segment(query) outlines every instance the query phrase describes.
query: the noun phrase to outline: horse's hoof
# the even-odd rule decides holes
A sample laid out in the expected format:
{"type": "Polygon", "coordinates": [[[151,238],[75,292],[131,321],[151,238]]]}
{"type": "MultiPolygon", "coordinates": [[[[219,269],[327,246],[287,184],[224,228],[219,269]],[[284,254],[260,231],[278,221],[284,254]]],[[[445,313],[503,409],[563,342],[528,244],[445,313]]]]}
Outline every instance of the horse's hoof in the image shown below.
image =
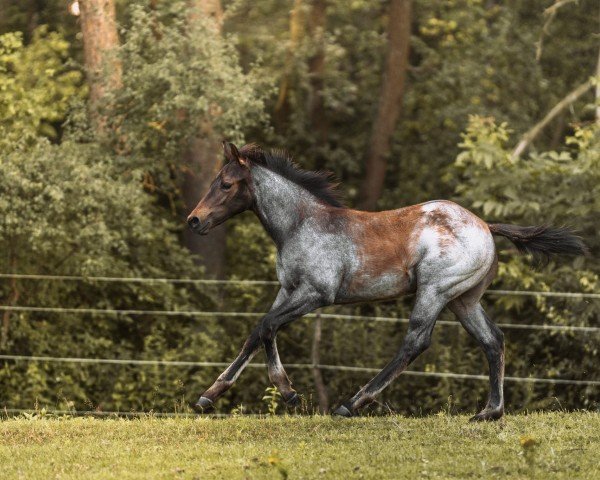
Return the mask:
{"type": "Polygon", "coordinates": [[[331,414],[334,416],[338,416],[348,418],[350,418],[354,416],[352,412],[345,406],[341,405],[331,414]]]}
{"type": "Polygon", "coordinates": [[[498,408],[494,409],[485,409],[481,412],[470,418],[470,422],[494,421],[498,420],[502,417],[504,412],[502,408],[498,408]]]}
{"type": "Polygon", "coordinates": [[[293,392],[293,393],[289,398],[285,400],[286,405],[287,405],[291,407],[296,407],[300,406],[301,403],[301,399],[299,395],[295,392],[293,392]]]}
{"type": "Polygon", "coordinates": [[[201,396],[197,402],[193,405],[194,410],[198,413],[206,413],[211,411],[215,408],[214,407],[213,401],[205,397],[201,396]]]}

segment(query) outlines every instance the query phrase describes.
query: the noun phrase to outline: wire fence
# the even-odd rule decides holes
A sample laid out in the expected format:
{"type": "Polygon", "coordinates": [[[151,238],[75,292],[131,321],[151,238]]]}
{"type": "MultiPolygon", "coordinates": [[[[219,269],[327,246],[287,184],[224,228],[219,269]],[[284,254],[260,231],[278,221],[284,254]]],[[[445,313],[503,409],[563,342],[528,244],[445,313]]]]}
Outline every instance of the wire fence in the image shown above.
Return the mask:
{"type": "MultiPolygon", "coordinates": [[[[121,277],[99,276],[55,275],[24,274],[8,273],[0,273],[0,278],[13,279],[74,281],[97,282],[145,283],[152,284],[183,284],[206,285],[270,285],[275,286],[279,285],[279,281],[261,280],[224,280],[202,279],[176,278],[121,277]]],[[[490,295],[507,296],[505,295],[518,296],[548,297],[561,298],[586,299],[600,299],[600,293],[580,292],[525,291],[513,290],[492,290],[485,291],[485,294],[490,295]]]]}
{"type": "MultiPolygon", "coordinates": [[[[65,307],[12,306],[8,305],[0,305],[0,311],[85,314],[90,314],[145,316],[190,317],[216,319],[224,317],[235,318],[262,318],[267,312],[234,312],[212,311],[154,310],[124,309],[69,308],[65,307]]],[[[563,325],[531,324],[498,323],[498,327],[507,329],[561,331],[596,333],[600,332],[600,327],[563,325]]],[[[318,314],[321,318],[328,319],[349,320],[371,322],[396,323],[407,324],[409,319],[405,318],[328,313],[307,314],[301,318],[315,318],[318,314]]],[[[438,320],[435,324],[453,326],[460,325],[458,321],[446,320],[438,320]]]]}
{"type": "MultiPolygon", "coordinates": [[[[265,312],[242,312],[161,310],[51,307],[41,306],[0,305],[0,311],[44,313],[65,313],[79,315],[83,314],[121,316],[158,316],[214,319],[226,317],[231,318],[261,318],[265,312]]],[[[280,284],[276,281],[246,280],[222,280],[175,278],[163,278],[57,275],[15,274],[0,273],[0,279],[7,279],[94,282],[113,282],[147,284],[204,285],[276,286],[280,284]]],[[[226,368],[229,363],[163,360],[65,357],[0,354],[0,360],[12,361],[123,365],[179,367],[210,368],[226,368]]],[[[571,299],[600,299],[600,294],[583,292],[522,291],[512,290],[487,290],[486,295],[506,296],[549,297],[571,299]]],[[[600,332],[600,327],[586,326],[546,324],[506,324],[497,324],[500,328],[522,330],[542,330],[546,331],[596,333],[600,332]]],[[[137,416],[176,417],[194,415],[186,412],[115,412],[64,410],[54,410],[47,413],[57,415],[122,416],[137,416]]],[[[596,387],[600,386],[600,381],[552,378],[522,377],[506,376],[506,382],[596,387]]],[[[307,314],[304,318],[314,318],[318,316],[324,319],[407,324],[410,319],[392,317],[356,315],[332,313],[307,314]]],[[[297,363],[285,364],[285,368],[308,369],[369,373],[377,373],[380,369],[359,366],[297,363]]],[[[448,372],[406,370],[403,374],[409,376],[465,380],[488,381],[488,375],[467,374],[448,372]]],[[[39,410],[23,409],[4,409],[5,414],[14,414],[39,413],[39,410]]],[[[438,325],[457,326],[460,322],[448,320],[438,320],[438,325]]],[[[248,368],[267,368],[263,363],[249,363],[248,368]]]]}
{"type": "MultiPolygon", "coordinates": [[[[85,358],[73,357],[60,357],[13,355],[0,355],[0,360],[12,360],[16,361],[74,363],[87,364],[111,364],[157,366],[177,366],[207,368],[212,367],[226,368],[231,364],[222,362],[171,361],[163,360],[120,359],[85,358]]],[[[592,380],[580,380],[545,378],[504,376],[505,381],[520,383],[533,383],[563,385],[596,386],[600,386],[600,381],[592,380]]],[[[293,369],[312,369],[366,373],[378,373],[380,369],[371,367],[299,363],[286,363],[283,367],[293,369]]],[[[489,377],[485,375],[444,372],[405,370],[402,375],[421,377],[443,378],[488,381],[489,377]]],[[[268,368],[265,363],[249,363],[245,368],[268,368]]]]}

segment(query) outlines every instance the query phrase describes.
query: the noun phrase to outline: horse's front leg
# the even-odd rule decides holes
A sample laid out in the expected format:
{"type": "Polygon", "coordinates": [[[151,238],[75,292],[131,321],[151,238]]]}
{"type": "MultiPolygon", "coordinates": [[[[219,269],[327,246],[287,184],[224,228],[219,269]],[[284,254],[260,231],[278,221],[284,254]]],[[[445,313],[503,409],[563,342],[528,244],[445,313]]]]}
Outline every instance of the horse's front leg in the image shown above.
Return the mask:
{"type": "Polygon", "coordinates": [[[260,337],[261,323],[259,323],[253,330],[245,342],[240,352],[234,361],[200,397],[194,406],[195,410],[201,413],[211,410],[215,401],[225,393],[233,384],[241,372],[254,356],[262,344],[260,337]]]}
{"type": "MultiPolygon", "coordinates": [[[[205,391],[194,407],[200,411],[210,410],[217,399],[225,393],[233,384],[241,372],[250,361],[262,343],[267,349],[270,377],[272,370],[276,379],[275,384],[286,392],[286,380],[289,389],[295,394],[282,366],[276,349],[275,338],[278,329],[297,318],[324,305],[323,297],[307,284],[299,287],[288,295],[281,294],[281,301],[276,303],[250,335],[246,341],[239,355],[229,367],[222,373],[211,387],[205,391]],[[282,375],[278,375],[281,371],[285,375],[285,381],[282,375]]],[[[288,395],[287,401],[292,400],[287,391],[288,395]]]]}
{"type": "MultiPolygon", "coordinates": [[[[299,404],[300,400],[299,396],[293,388],[290,380],[284,368],[279,355],[276,342],[276,334],[270,339],[265,339],[264,344],[267,359],[268,375],[270,380],[277,388],[283,399],[288,405],[295,406],[299,404]]],[[[290,292],[286,289],[282,287],[279,291],[272,308],[275,309],[281,305],[289,296],[290,292]]]]}
{"type": "Polygon", "coordinates": [[[302,285],[291,292],[281,288],[273,307],[273,311],[263,319],[261,331],[261,335],[266,351],[269,379],[277,388],[281,394],[283,399],[288,405],[295,406],[299,404],[300,398],[294,389],[284,368],[277,349],[276,336],[279,329],[300,317],[326,304],[322,295],[309,285],[302,285]]]}

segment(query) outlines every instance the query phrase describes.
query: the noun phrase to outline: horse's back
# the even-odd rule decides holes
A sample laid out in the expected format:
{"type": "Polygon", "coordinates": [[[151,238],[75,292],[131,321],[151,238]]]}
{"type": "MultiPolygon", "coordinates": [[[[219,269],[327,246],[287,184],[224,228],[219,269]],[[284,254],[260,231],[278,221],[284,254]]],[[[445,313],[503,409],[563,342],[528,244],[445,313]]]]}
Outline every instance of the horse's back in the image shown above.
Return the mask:
{"type": "Polygon", "coordinates": [[[421,284],[447,281],[452,282],[454,277],[461,277],[472,271],[484,269],[493,263],[495,248],[487,224],[472,213],[455,203],[448,201],[432,201],[389,211],[375,212],[347,211],[338,213],[346,218],[346,230],[355,248],[353,267],[342,286],[340,300],[347,301],[370,300],[380,298],[389,298],[412,292],[421,284]]]}

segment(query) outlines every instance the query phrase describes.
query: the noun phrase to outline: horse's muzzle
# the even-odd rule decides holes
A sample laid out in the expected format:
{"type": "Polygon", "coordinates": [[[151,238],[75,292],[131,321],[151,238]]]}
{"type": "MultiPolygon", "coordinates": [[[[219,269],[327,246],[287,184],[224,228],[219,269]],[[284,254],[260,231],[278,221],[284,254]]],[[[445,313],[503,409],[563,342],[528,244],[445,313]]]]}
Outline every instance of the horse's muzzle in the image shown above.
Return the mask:
{"type": "Polygon", "coordinates": [[[192,231],[201,235],[205,235],[209,232],[211,225],[211,221],[207,219],[203,221],[197,216],[193,215],[190,215],[187,220],[188,225],[192,231]]]}

